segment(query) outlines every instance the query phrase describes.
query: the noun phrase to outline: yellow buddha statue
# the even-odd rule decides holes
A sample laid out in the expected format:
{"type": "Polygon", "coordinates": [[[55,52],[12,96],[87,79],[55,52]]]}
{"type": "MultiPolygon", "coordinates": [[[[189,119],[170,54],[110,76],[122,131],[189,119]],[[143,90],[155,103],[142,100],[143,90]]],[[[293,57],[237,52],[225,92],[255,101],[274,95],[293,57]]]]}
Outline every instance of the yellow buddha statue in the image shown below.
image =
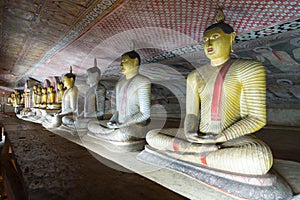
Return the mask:
{"type": "Polygon", "coordinates": [[[42,88],[41,91],[41,101],[39,107],[42,108],[46,108],[48,96],[47,98],[47,88],[42,88]]]}
{"type": "Polygon", "coordinates": [[[36,104],[35,102],[36,107],[40,107],[39,106],[41,103],[41,98],[42,94],[41,90],[42,90],[40,86],[37,86],[36,93],[36,104]]]}
{"type": "Polygon", "coordinates": [[[150,80],[146,77],[138,73],[140,61],[140,57],[138,53],[133,50],[122,55],[121,63],[120,65],[123,76],[118,82],[116,86],[116,111],[109,121],[91,121],[88,125],[88,135],[97,138],[108,141],[123,142],[143,140],[147,131],[146,125],[150,117],[150,105],[151,93],[150,95],[151,85],[150,80]]]}
{"type": "Polygon", "coordinates": [[[57,86],[57,90],[56,95],[57,93],[56,98],[56,103],[60,104],[62,103],[62,99],[64,94],[65,89],[63,83],[64,82],[59,82],[57,86]]]}
{"type": "Polygon", "coordinates": [[[44,127],[49,128],[57,127],[61,125],[61,123],[67,123],[69,119],[69,118],[73,118],[73,115],[77,116],[78,100],[78,89],[75,85],[75,80],[76,76],[72,73],[72,69],[70,66],[70,73],[65,74],[63,79],[63,83],[66,88],[62,100],[61,112],[53,116],[49,115],[46,116],[46,119],[42,124],[44,127]]]}
{"type": "Polygon", "coordinates": [[[24,105],[25,103],[26,94],[24,91],[21,95],[20,101],[20,105],[24,105]]]}
{"type": "Polygon", "coordinates": [[[32,99],[33,105],[31,106],[36,107],[37,103],[37,85],[34,85],[32,91],[33,89],[32,94],[32,99]]]}
{"type": "Polygon", "coordinates": [[[56,99],[54,88],[53,86],[49,86],[47,89],[47,106],[49,104],[50,105],[54,103],[55,103],[55,97],[56,99]]]}
{"type": "Polygon", "coordinates": [[[7,104],[9,105],[13,105],[14,100],[15,98],[15,94],[13,93],[11,93],[9,97],[7,99],[7,104]]]}
{"type": "Polygon", "coordinates": [[[212,25],[205,30],[203,37],[205,55],[210,59],[210,63],[194,70],[188,75],[186,93],[186,115],[183,129],[171,129],[153,130],[147,133],[146,140],[151,147],[161,151],[170,156],[185,161],[206,166],[210,168],[231,172],[252,175],[259,175],[266,174],[272,166],[273,160],[272,154],[270,148],[262,141],[257,138],[252,134],[266,125],[266,76],[264,67],[259,61],[231,58],[230,55],[236,35],[232,27],[221,20],[217,23],[212,25]]]}

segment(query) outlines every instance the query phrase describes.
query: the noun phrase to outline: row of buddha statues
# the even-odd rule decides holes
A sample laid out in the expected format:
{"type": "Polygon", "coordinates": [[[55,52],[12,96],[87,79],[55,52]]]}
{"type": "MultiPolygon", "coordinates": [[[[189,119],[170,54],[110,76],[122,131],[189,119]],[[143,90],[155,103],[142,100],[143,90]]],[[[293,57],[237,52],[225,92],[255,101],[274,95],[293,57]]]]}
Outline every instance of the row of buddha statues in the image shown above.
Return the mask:
{"type": "MultiPolygon", "coordinates": [[[[64,75],[56,90],[64,93],[60,98],[54,98],[54,86],[42,92],[39,98],[39,87],[33,87],[32,98],[34,103],[30,115],[21,119],[35,121],[51,131],[62,130],[67,130],[84,141],[95,142],[111,150],[124,148],[123,151],[142,151],[139,156],[149,149],[157,153],[150,155],[158,159],[172,158],[184,164],[178,168],[184,173],[191,170],[190,165],[200,166],[223,175],[227,180],[220,185],[212,185],[217,182],[219,175],[213,178],[213,183],[207,180],[203,180],[214,187],[225,187],[229,180],[235,182],[234,175],[243,176],[237,180],[257,191],[257,185],[248,182],[254,178],[261,184],[261,180],[272,177],[268,172],[273,164],[273,157],[270,147],[253,134],[266,125],[266,74],[265,67],[258,61],[240,58],[231,58],[231,53],[236,35],[232,27],[222,19],[210,26],[204,31],[203,40],[204,53],[211,62],[195,69],[188,76],[186,82],[186,112],[183,128],[165,128],[153,126],[151,116],[151,79],[139,73],[139,68],[141,61],[139,54],[133,50],[121,55],[120,69],[123,75],[115,85],[115,109],[110,118],[105,115],[105,109],[106,89],[100,80],[101,72],[96,64],[91,68],[87,69],[87,83],[90,87],[85,91],[83,112],[78,114],[78,102],[79,90],[75,84],[76,76],[72,71],[64,75]],[[42,95],[48,91],[47,98],[42,95]],[[55,104],[60,106],[50,107],[55,104]]],[[[288,186],[280,188],[274,180],[274,185],[270,191],[270,197],[274,194],[273,190],[283,190],[288,195],[292,195],[288,186]]],[[[262,187],[260,195],[264,196],[265,188],[262,187]]],[[[231,193],[236,188],[231,188],[225,193],[231,193]]],[[[155,159],[150,158],[147,162],[153,163],[155,159]]],[[[240,196],[240,190],[234,193],[240,196]]],[[[244,197],[248,197],[247,189],[244,197]]]]}
{"type": "Polygon", "coordinates": [[[7,104],[12,106],[15,107],[23,107],[25,106],[27,108],[31,106],[35,108],[49,108],[49,109],[57,107],[60,108],[64,91],[64,87],[62,82],[60,82],[57,87],[57,91],[55,91],[53,86],[46,87],[42,87],[38,84],[33,86],[32,91],[32,95],[31,95],[27,93],[31,93],[29,91],[15,90],[10,95],[7,99],[7,104]],[[32,99],[26,99],[26,95],[31,96],[32,99]],[[30,105],[29,101],[33,103],[30,105]]]}
{"type": "Polygon", "coordinates": [[[54,87],[55,86],[43,87],[36,85],[33,86],[33,92],[32,97],[33,107],[40,108],[50,108],[48,109],[56,108],[60,108],[61,106],[62,98],[64,91],[64,87],[62,82],[59,82],[57,86],[57,90],[55,92],[54,87]]]}
{"type": "Polygon", "coordinates": [[[41,125],[47,128],[53,128],[63,126],[75,129],[85,129],[88,136],[106,141],[125,142],[145,141],[149,146],[170,156],[184,152],[187,154],[180,158],[185,161],[230,172],[245,174],[258,175],[266,174],[271,168],[273,161],[272,152],[266,144],[252,134],[266,125],[266,75],[264,66],[258,61],[230,57],[236,35],[232,27],[223,21],[219,21],[206,29],[203,36],[204,51],[210,63],[194,70],[187,76],[186,101],[186,115],[183,128],[155,129],[149,131],[148,126],[151,121],[151,80],[147,77],[139,74],[140,56],[135,50],[124,53],[121,57],[120,69],[124,76],[119,80],[115,87],[116,99],[116,110],[109,120],[103,120],[105,109],[105,97],[106,89],[100,82],[101,71],[95,66],[87,70],[87,83],[91,86],[85,94],[84,107],[84,112],[78,116],[78,89],[75,84],[76,76],[71,71],[63,76],[62,83],[58,84],[58,90],[64,94],[56,99],[52,96],[54,87],[46,89],[34,86],[34,106],[45,107],[49,104],[61,104],[59,112],[45,115],[41,125]],[[44,96],[48,90],[47,98],[44,96]]]}
{"type": "MultiPolygon", "coordinates": [[[[63,76],[62,84],[58,84],[59,90],[63,92],[62,98],[57,98],[55,103],[62,103],[59,112],[46,114],[41,124],[45,127],[51,129],[58,127],[63,127],[75,130],[86,130],[83,137],[108,142],[110,146],[126,144],[133,145],[139,143],[148,146],[156,151],[188,163],[228,173],[259,176],[267,174],[273,163],[273,157],[269,146],[253,134],[266,125],[266,73],[265,68],[259,61],[231,57],[236,34],[231,26],[224,22],[224,16],[204,31],[203,40],[204,53],[211,62],[192,71],[188,76],[186,82],[186,114],[183,128],[164,128],[150,129],[151,117],[151,79],[139,73],[139,66],[142,60],[135,50],[124,53],[121,57],[120,69],[123,75],[115,85],[115,110],[109,120],[104,119],[105,109],[106,88],[100,83],[101,72],[96,65],[87,70],[87,82],[89,89],[85,92],[84,111],[78,115],[78,89],[75,84],[76,76],[71,71],[63,76]]],[[[39,95],[33,96],[35,105],[53,104],[54,100],[51,95],[49,102],[41,96],[41,102],[37,101],[39,95]]],[[[143,148],[138,149],[134,148],[129,150],[142,150],[143,148]]],[[[52,93],[53,87],[47,92],[52,93]]]]}

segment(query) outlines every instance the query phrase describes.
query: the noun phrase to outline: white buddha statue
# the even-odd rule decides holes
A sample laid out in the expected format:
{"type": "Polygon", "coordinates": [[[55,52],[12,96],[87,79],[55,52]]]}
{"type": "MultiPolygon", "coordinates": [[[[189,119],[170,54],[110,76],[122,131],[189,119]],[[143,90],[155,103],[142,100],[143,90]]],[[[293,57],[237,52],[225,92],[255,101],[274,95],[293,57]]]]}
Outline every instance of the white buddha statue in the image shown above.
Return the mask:
{"type": "Polygon", "coordinates": [[[122,73],[126,75],[119,80],[116,86],[116,111],[109,121],[91,121],[88,125],[88,135],[90,135],[103,140],[121,142],[143,140],[147,131],[147,127],[146,126],[149,121],[150,115],[151,84],[148,78],[138,73],[138,70],[140,62],[140,55],[133,50],[122,55],[122,59],[120,65],[122,73]]]}

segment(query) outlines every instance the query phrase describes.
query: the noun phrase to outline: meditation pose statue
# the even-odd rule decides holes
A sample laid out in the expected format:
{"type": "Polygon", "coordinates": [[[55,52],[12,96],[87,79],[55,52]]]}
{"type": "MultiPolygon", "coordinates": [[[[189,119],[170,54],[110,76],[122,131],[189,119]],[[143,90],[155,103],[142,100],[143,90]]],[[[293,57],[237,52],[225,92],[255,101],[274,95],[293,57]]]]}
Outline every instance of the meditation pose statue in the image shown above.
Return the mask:
{"type": "Polygon", "coordinates": [[[36,92],[36,96],[35,107],[39,107],[41,103],[41,94],[42,96],[41,87],[39,86],[37,86],[36,92]]]}
{"type": "Polygon", "coordinates": [[[11,93],[9,97],[7,99],[7,104],[12,106],[15,100],[15,94],[13,93],[11,93]]]}
{"type": "Polygon", "coordinates": [[[48,115],[46,116],[46,120],[42,125],[47,128],[52,128],[57,127],[64,123],[68,124],[70,118],[73,118],[73,115],[77,115],[78,99],[78,90],[76,86],[75,85],[75,80],[76,76],[72,72],[72,68],[70,68],[70,73],[65,74],[63,79],[63,83],[66,88],[62,100],[62,105],[61,112],[58,113],[53,116],[52,115],[48,115]]]}
{"type": "Polygon", "coordinates": [[[51,105],[55,103],[55,94],[54,87],[53,86],[49,86],[47,89],[47,105],[51,105]]]}
{"type": "Polygon", "coordinates": [[[32,103],[33,103],[32,107],[36,107],[37,101],[37,85],[34,85],[32,91],[33,89],[32,94],[32,103]]]}
{"type": "Polygon", "coordinates": [[[62,99],[64,94],[65,89],[63,83],[61,82],[59,82],[57,86],[57,90],[56,95],[57,93],[56,98],[56,103],[60,104],[62,103],[62,99]]]}
{"type": "Polygon", "coordinates": [[[143,140],[147,131],[146,125],[150,119],[150,103],[151,93],[150,95],[151,85],[150,80],[146,77],[139,74],[138,70],[140,62],[140,55],[133,50],[122,55],[122,58],[120,66],[122,72],[125,76],[119,80],[116,86],[116,111],[109,121],[91,121],[88,125],[88,134],[101,139],[111,141],[119,142],[138,141],[143,140]]]}
{"type": "Polygon", "coordinates": [[[47,88],[42,88],[41,93],[41,101],[39,107],[40,108],[46,108],[47,104],[47,98],[48,100],[47,92],[47,88]]]}
{"type": "Polygon", "coordinates": [[[84,101],[84,111],[77,117],[72,120],[71,118],[68,123],[69,124],[64,124],[71,127],[71,128],[75,128],[78,130],[83,129],[87,129],[88,122],[92,120],[98,120],[96,119],[102,120],[103,118],[104,113],[105,109],[105,101],[106,91],[105,87],[100,83],[101,70],[97,67],[96,60],[95,63],[94,67],[88,69],[87,72],[88,77],[87,78],[87,84],[89,84],[90,88],[86,91],[84,101]]]}
{"type": "Polygon", "coordinates": [[[230,55],[236,35],[232,27],[221,20],[219,22],[210,26],[205,30],[203,38],[204,42],[204,51],[206,55],[210,60],[211,63],[196,69],[189,74],[187,79],[186,100],[186,115],[183,129],[174,129],[152,130],[146,135],[146,140],[151,147],[172,157],[175,157],[181,160],[206,166],[213,169],[249,175],[262,175],[267,173],[271,167],[273,162],[272,154],[270,149],[267,145],[252,134],[266,125],[266,81],[265,68],[261,63],[251,60],[231,58],[230,55]]]}

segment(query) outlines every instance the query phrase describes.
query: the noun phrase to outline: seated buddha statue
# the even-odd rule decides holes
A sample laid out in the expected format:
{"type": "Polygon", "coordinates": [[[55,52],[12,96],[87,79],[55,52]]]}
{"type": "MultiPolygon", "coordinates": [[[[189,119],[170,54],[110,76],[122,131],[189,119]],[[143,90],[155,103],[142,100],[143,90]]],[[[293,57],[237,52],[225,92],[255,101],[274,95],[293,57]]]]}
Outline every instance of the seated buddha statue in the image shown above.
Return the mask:
{"type": "Polygon", "coordinates": [[[41,100],[39,106],[41,108],[46,108],[47,104],[48,95],[47,94],[47,88],[42,88],[41,91],[41,100]]]}
{"type": "Polygon", "coordinates": [[[150,95],[151,85],[150,80],[146,77],[138,73],[140,62],[140,57],[138,53],[133,50],[122,55],[120,67],[121,71],[124,76],[120,79],[116,85],[116,111],[109,121],[101,120],[103,121],[90,121],[88,125],[88,135],[105,141],[124,142],[141,140],[143,141],[148,128],[146,126],[150,119],[150,105],[151,93],[150,95]]]}
{"type": "Polygon", "coordinates": [[[41,93],[42,90],[40,86],[37,86],[36,93],[36,98],[35,107],[39,107],[40,103],[41,105],[41,101],[42,91],[41,93]]]}
{"type": "Polygon", "coordinates": [[[203,38],[205,55],[211,62],[196,69],[189,74],[187,79],[186,98],[186,115],[183,129],[172,129],[152,130],[147,133],[146,140],[149,146],[172,157],[191,163],[199,164],[213,169],[249,175],[259,175],[266,174],[272,166],[273,160],[272,154],[270,149],[264,142],[257,138],[252,134],[266,125],[266,75],[264,66],[259,62],[253,60],[249,60],[229,57],[232,49],[236,34],[231,26],[225,23],[223,19],[208,27],[204,32],[203,38]]]}
{"type": "Polygon", "coordinates": [[[62,99],[64,94],[65,89],[63,83],[64,82],[59,82],[57,86],[56,99],[56,103],[60,104],[62,103],[62,99]]]}
{"type": "Polygon", "coordinates": [[[24,91],[21,95],[20,101],[20,105],[25,105],[25,102],[26,94],[24,91]]]}
{"type": "Polygon", "coordinates": [[[56,95],[55,90],[54,92],[54,88],[53,86],[49,86],[47,89],[47,106],[48,110],[49,108],[51,109],[55,103],[56,95]]]}
{"type": "Polygon", "coordinates": [[[13,93],[11,93],[9,97],[7,99],[7,104],[9,105],[13,105],[14,100],[15,98],[15,94],[13,93]]]}
{"type": "Polygon", "coordinates": [[[33,105],[31,106],[36,107],[37,101],[37,85],[34,85],[32,89],[32,97],[31,95],[33,105]]]}
{"type": "Polygon", "coordinates": [[[63,79],[63,83],[66,88],[62,100],[61,112],[54,114],[54,116],[50,115],[47,115],[46,120],[41,124],[45,127],[48,128],[52,128],[60,126],[63,123],[67,123],[69,119],[69,118],[73,118],[73,115],[77,115],[78,99],[78,90],[76,86],[75,85],[75,80],[76,76],[72,72],[72,68],[70,68],[70,72],[64,75],[63,79]]]}
{"type": "Polygon", "coordinates": [[[95,66],[87,70],[87,78],[86,83],[90,86],[88,90],[86,92],[84,98],[84,109],[82,113],[78,116],[77,117],[72,119],[70,117],[69,121],[64,123],[64,125],[66,125],[72,128],[76,128],[78,130],[87,128],[88,122],[92,120],[103,119],[103,117],[105,109],[105,101],[106,91],[105,87],[100,83],[101,70],[97,67],[97,65],[95,61],[95,66]]]}

